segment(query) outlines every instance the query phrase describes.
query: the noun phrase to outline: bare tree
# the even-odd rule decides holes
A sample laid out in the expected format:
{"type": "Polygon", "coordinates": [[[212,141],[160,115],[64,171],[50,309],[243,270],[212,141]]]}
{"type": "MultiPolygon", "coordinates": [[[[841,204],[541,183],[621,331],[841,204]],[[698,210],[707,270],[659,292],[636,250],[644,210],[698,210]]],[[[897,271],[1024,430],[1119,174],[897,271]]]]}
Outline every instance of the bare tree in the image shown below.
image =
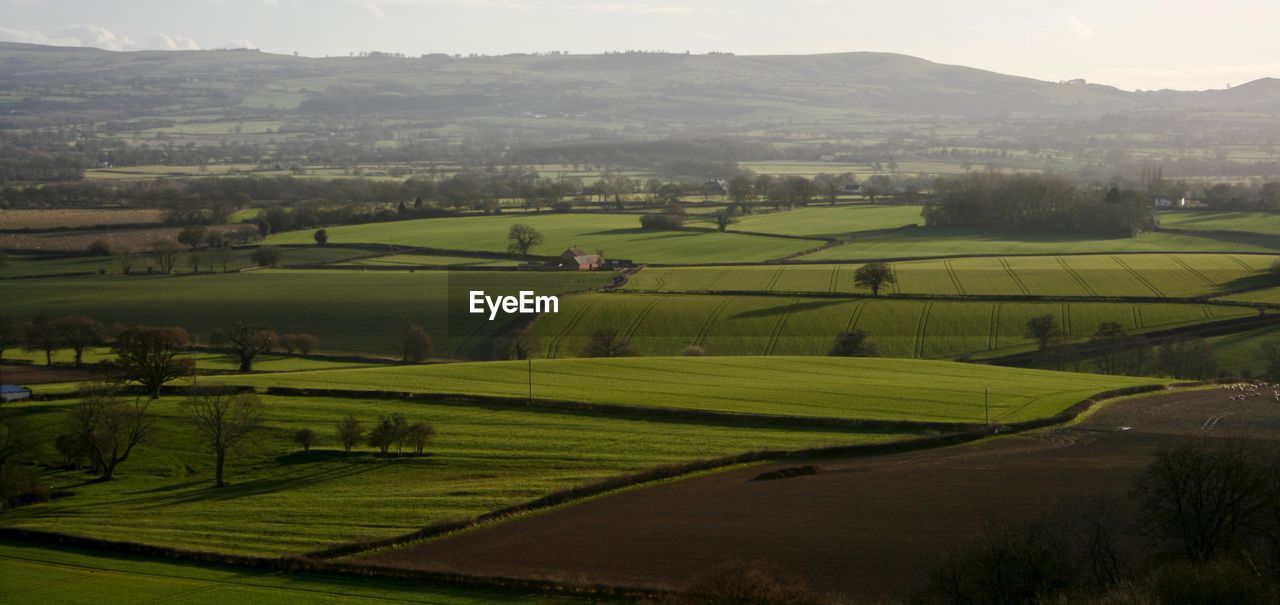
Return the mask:
{"type": "Polygon", "coordinates": [[[522,224],[513,224],[509,230],[507,238],[509,242],[508,250],[523,256],[527,256],[530,249],[542,243],[544,238],[542,234],[536,229],[530,226],[522,224]]]}
{"type": "Polygon", "coordinates": [[[890,266],[885,263],[870,263],[857,269],[854,276],[856,286],[870,289],[873,296],[878,296],[881,288],[887,285],[893,284],[896,280],[890,266]]]}
{"type": "Polygon", "coordinates": [[[25,349],[31,351],[41,351],[45,353],[46,359],[46,365],[52,365],[52,353],[60,347],[63,342],[59,333],[56,319],[43,313],[31,321],[23,324],[22,331],[25,349]]]}
{"type": "Polygon", "coordinates": [[[435,429],[429,422],[419,421],[407,426],[405,430],[407,440],[413,449],[416,455],[422,456],[425,449],[429,444],[435,434],[435,429]]]}
{"type": "Polygon", "coordinates": [[[252,371],[253,362],[259,355],[272,349],[277,342],[277,336],[275,332],[258,325],[238,322],[225,332],[225,338],[233,356],[239,363],[239,371],[244,372],[252,371]]]}
{"type": "Polygon", "coordinates": [[[1192,441],[1172,449],[1163,450],[1138,478],[1133,493],[1139,500],[1140,508],[1152,534],[1172,545],[1191,561],[1203,562],[1230,551],[1261,521],[1271,500],[1265,467],[1243,446],[1235,442],[1216,443],[1192,441]]]}
{"type": "Polygon", "coordinates": [[[115,389],[107,385],[94,385],[81,391],[79,403],[69,412],[67,420],[69,432],[78,438],[85,449],[92,467],[103,481],[112,480],[119,465],[127,461],[136,446],[145,441],[151,431],[154,420],[148,413],[148,401],[143,398],[136,398],[131,405],[123,402],[115,389]]]}
{"type": "Polygon", "coordinates": [[[869,342],[869,335],[866,331],[859,329],[840,333],[828,354],[832,356],[857,357],[874,357],[879,355],[878,350],[875,345],[869,342]]]}
{"type": "Polygon", "coordinates": [[[116,248],[112,253],[122,273],[127,275],[131,273],[134,265],[135,255],[135,251],[130,247],[126,246],[122,246],[116,248]]]}
{"type": "Polygon", "coordinates": [[[340,422],[336,426],[339,439],[346,453],[349,454],[354,446],[364,437],[364,431],[362,423],[355,416],[348,415],[340,422]]]}
{"type": "Polygon", "coordinates": [[[120,380],[136,382],[144,387],[152,399],[158,398],[163,384],[180,377],[190,374],[194,367],[194,359],[178,357],[187,351],[190,345],[189,335],[183,328],[136,326],[124,330],[117,336],[112,349],[117,358],[109,363],[110,367],[120,380]]]}
{"type": "Polygon", "coordinates": [[[228,453],[239,451],[263,425],[263,407],[257,395],[252,393],[231,393],[225,390],[211,390],[192,394],[183,404],[200,436],[215,454],[215,487],[225,486],[224,475],[225,463],[228,453]]]}
{"type": "Polygon", "coordinates": [[[89,347],[102,344],[105,331],[104,325],[87,316],[69,316],[56,320],[55,327],[63,343],[74,350],[74,363],[78,367],[83,366],[83,353],[89,347]]]}
{"type": "Polygon", "coordinates": [[[634,349],[628,340],[614,328],[602,328],[594,333],[581,354],[586,357],[606,358],[617,357],[627,357],[634,355],[634,349]]]}
{"type": "Polygon", "coordinates": [[[21,334],[17,326],[13,321],[6,317],[0,317],[0,358],[2,358],[5,351],[21,342],[21,334]]]}
{"type": "Polygon", "coordinates": [[[297,348],[297,336],[293,334],[284,334],[279,336],[278,341],[278,345],[288,353],[290,354],[294,353],[297,348]]]}
{"type": "Polygon", "coordinates": [[[172,272],[177,262],[182,247],[172,241],[163,239],[150,242],[148,246],[152,258],[156,264],[156,267],[161,273],[168,274],[172,272]]]}
{"type": "Polygon", "coordinates": [[[296,346],[299,352],[304,355],[307,355],[313,352],[319,345],[319,340],[316,336],[309,334],[300,334],[295,337],[296,346]]]}
{"type": "Polygon", "coordinates": [[[430,336],[422,326],[415,324],[408,327],[401,336],[402,360],[408,362],[421,362],[430,357],[433,344],[430,336]]]}

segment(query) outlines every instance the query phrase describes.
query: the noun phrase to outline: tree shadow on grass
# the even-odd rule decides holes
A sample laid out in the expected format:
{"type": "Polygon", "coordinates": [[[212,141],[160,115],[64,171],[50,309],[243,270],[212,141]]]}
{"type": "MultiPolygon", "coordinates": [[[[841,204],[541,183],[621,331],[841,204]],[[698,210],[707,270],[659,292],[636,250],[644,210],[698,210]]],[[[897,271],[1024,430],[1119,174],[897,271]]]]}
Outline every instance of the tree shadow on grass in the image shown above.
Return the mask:
{"type": "Polygon", "coordinates": [[[766,308],[740,312],[729,317],[732,319],[747,319],[773,317],[785,314],[789,312],[800,312],[818,309],[847,302],[846,300],[836,299],[828,299],[801,303],[794,303],[777,305],[766,308]]]}

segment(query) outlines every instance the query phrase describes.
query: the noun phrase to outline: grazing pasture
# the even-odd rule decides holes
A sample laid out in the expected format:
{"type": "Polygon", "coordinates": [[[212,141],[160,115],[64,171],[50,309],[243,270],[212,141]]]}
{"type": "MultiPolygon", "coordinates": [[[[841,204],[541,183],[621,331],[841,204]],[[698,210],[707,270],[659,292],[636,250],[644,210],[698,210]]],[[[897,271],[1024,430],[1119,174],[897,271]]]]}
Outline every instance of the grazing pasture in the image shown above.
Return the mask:
{"type": "Polygon", "coordinates": [[[1280,232],[1280,214],[1264,212],[1188,210],[1167,210],[1158,212],[1156,216],[1161,226],[1166,228],[1195,231],[1231,231],[1256,233],[1276,237],[1280,232]]]}
{"type": "Polygon", "coordinates": [[[576,603],[571,599],[480,589],[453,588],[390,580],[299,574],[282,575],[278,572],[164,561],[151,558],[101,553],[12,541],[0,541],[0,577],[5,580],[0,589],[0,599],[12,602],[38,598],[41,602],[69,605],[141,605],[166,600],[195,605],[225,603],[252,603],[256,605],[288,605],[296,603],[356,603],[372,605],[383,603],[419,603],[427,605],[480,605],[497,601],[515,603],[576,603]]]}
{"type": "Polygon", "coordinates": [[[1028,349],[1033,341],[1024,337],[1025,323],[1031,316],[1053,314],[1074,339],[1088,338],[1102,321],[1116,321],[1135,332],[1255,314],[1250,308],[1204,304],[1084,302],[928,301],[895,299],[855,299],[736,295],[601,294],[565,297],[559,314],[541,316],[534,324],[532,332],[539,337],[542,353],[548,357],[577,357],[596,331],[606,327],[619,331],[641,355],[677,355],[688,345],[696,345],[715,355],[824,355],[829,351],[837,333],[858,328],[867,331],[882,355],[895,357],[950,358],[963,355],[985,356],[1028,349]]]}
{"type": "MultiPolygon", "coordinates": [[[[1055,372],[936,361],[872,358],[802,357],[669,357],[553,360],[535,360],[532,364],[534,397],[649,407],[828,418],[962,422],[984,422],[983,388],[991,387],[990,412],[993,421],[1011,422],[1053,415],[1094,393],[1120,387],[1163,382],[1159,379],[1055,372]]],[[[216,377],[221,384],[408,391],[527,397],[530,365],[518,361],[300,372],[284,374],[216,377]]]]}
{"type": "Polygon", "coordinates": [[[803,260],[856,260],[969,255],[1042,254],[1133,252],[1280,252],[1280,240],[1260,236],[1218,237],[1157,232],[1144,233],[1134,238],[1101,239],[1092,237],[1050,233],[1022,234],[934,228],[925,227],[854,237],[844,244],[831,247],[803,256],[803,260]]]}
{"type": "Polygon", "coordinates": [[[377,267],[409,268],[420,266],[464,267],[516,267],[521,261],[509,259],[422,254],[395,254],[391,255],[357,260],[341,264],[345,265],[377,267]]]}
{"type": "MultiPolygon", "coordinates": [[[[1088,296],[1181,297],[1206,296],[1265,283],[1268,269],[1280,256],[1204,254],[977,257],[899,262],[891,264],[898,283],[885,287],[885,293],[963,296],[967,295],[1006,296],[1088,296]]],[[[855,286],[854,276],[859,264],[799,264],[768,266],[647,268],[631,277],[624,289],[669,292],[689,291],[870,293],[855,286]]]]}
{"type": "Polygon", "coordinates": [[[808,207],[789,211],[775,212],[758,211],[754,214],[740,217],[739,222],[729,227],[729,231],[744,231],[787,235],[820,239],[833,239],[847,233],[894,228],[923,223],[920,205],[879,205],[865,204],[829,206],[814,203],[808,207]]]}
{"type": "MultiPolygon", "coordinates": [[[[94,483],[84,471],[51,471],[45,476],[55,489],[73,492],[50,502],[16,509],[0,517],[0,525],[201,550],[269,556],[304,553],[345,542],[398,535],[438,522],[463,519],[605,478],[662,465],[763,449],[791,449],[898,439],[903,435],[832,430],[779,429],[615,419],[602,416],[351,398],[264,397],[265,428],[257,442],[228,460],[227,488],[213,488],[213,455],[202,447],[178,397],[165,397],[150,404],[156,421],[154,438],[139,447],[112,482],[94,483]],[[351,456],[344,454],[333,427],[350,413],[363,421],[368,431],[380,416],[395,414],[432,423],[437,433],[425,456],[384,457],[362,444],[351,456]],[[320,439],[309,453],[291,442],[294,433],[303,428],[315,429],[320,439]]],[[[63,430],[64,415],[74,401],[24,403],[13,406],[49,443],[63,430]]],[[[1088,377],[1069,382],[1093,385],[1088,377]]]]}
{"type": "MultiPolygon", "coordinates": [[[[779,258],[821,245],[821,241],[716,232],[709,230],[649,231],[640,229],[639,214],[564,214],[545,213],[529,215],[474,216],[414,220],[333,227],[328,230],[330,242],[426,247],[436,249],[493,252],[506,252],[508,245],[507,235],[512,224],[530,225],[543,234],[545,241],[530,251],[536,255],[557,255],[572,245],[591,252],[601,249],[607,258],[624,258],[642,262],[665,263],[750,262],[779,258]]],[[[306,244],[312,241],[313,231],[295,231],[274,235],[266,241],[273,244],[306,244]]]]}
{"type": "Polygon", "coordinates": [[[434,356],[444,357],[474,354],[487,358],[493,352],[487,340],[503,323],[467,313],[466,299],[471,289],[510,294],[525,288],[545,295],[592,289],[607,284],[611,275],[605,272],[494,272],[438,271],[408,272],[282,269],[193,276],[101,276],[22,280],[21,288],[6,296],[5,315],[25,320],[43,311],[55,315],[86,314],[106,324],[181,325],[202,341],[215,329],[225,328],[238,321],[259,322],[281,333],[308,333],[318,336],[323,351],[399,356],[398,337],[407,325],[418,322],[434,337],[434,356]]]}
{"type": "MultiPolygon", "coordinates": [[[[9,258],[8,263],[0,267],[0,278],[15,277],[52,276],[77,273],[92,273],[121,274],[122,269],[118,260],[111,256],[52,256],[18,255],[9,258]]],[[[372,251],[357,249],[312,246],[308,247],[292,247],[282,249],[281,266],[333,263],[370,255],[372,251]]],[[[254,248],[235,248],[226,265],[226,270],[238,270],[257,266],[252,259],[254,248]]],[[[139,252],[133,260],[132,274],[144,274],[156,267],[155,259],[145,252],[139,252]]],[[[192,273],[191,252],[185,251],[180,253],[174,268],[175,273],[192,273]]],[[[222,271],[224,265],[220,262],[213,262],[214,271],[222,271]]],[[[201,262],[200,273],[208,272],[208,262],[201,262]]]]}

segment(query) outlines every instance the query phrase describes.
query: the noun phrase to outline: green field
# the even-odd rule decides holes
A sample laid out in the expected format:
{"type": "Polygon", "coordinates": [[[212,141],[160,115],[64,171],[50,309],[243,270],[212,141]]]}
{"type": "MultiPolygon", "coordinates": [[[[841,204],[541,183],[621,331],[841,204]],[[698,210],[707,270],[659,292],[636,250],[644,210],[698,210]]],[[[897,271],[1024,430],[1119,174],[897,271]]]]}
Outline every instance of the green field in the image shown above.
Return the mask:
{"type": "MultiPolygon", "coordinates": [[[[121,274],[122,270],[117,260],[111,257],[91,256],[56,257],[26,256],[12,256],[6,264],[0,265],[0,278],[46,276],[76,273],[92,273],[121,274]]],[[[370,255],[368,250],[312,246],[306,247],[291,247],[282,250],[281,266],[320,264],[337,262],[370,255]]],[[[233,251],[233,256],[226,266],[227,271],[257,266],[252,259],[254,248],[238,248],[233,251]]],[[[137,254],[132,270],[133,274],[146,274],[149,267],[155,267],[153,260],[146,253],[137,254]]],[[[189,261],[189,253],[183,253],[179,257],[174,269],[176,273],[189,273],[193,271],[189,261]]],[[[223,271],[222,263],[215,263],[215,270],[223,271]]],[[[202,263],[200,271],[207,272],[207,265],[202,263]]]]}
{"type": "MultiPolygon", "coordinates": [[[[1228,295],[1221,297],[1225,300],[1254,303],[1280,304],[1280,286],[1275,287],[1266,288],[1228,295]]],[[[1275,278],[1271,278],[1276,282],[1275,278]]]]}
{"type": "Polygon", "coordinates": [[[1208,338],[1220,367],[1232,370],[1234,375],[1240,376],[1246,370],[1254,377],[1262,377],[1267,369],[1267,365],[1261,354],[1261,346],[1268,341],[1280,345],[1280,327],[1270,327],[1208,338]]]}
{"type": "Polygon", "coordinates": [[[285,605],[297,603],[351,603],[355,604],[418,603],[429,605],[476,605],[498,601],[514,603],[569,603],[577,601],[516,593],[442,587],[407,582],[299,574],[284,575],[276,572],[165,561],[141,557],[98,553],[0,540],[0,601],[55,603],[63,605],[139,605],[167,601],[191,604],[252,603],[256,605],[285,605]]]}
{"type": "Polygon", "coordinates": [[[895,228],[915,224],[923,224],[920,205],[878,205],[864,204],[828,207],[815,203],[807,208],[781,212],[763,212],[741,217],[738,223],[731,226],[728,230],[778,234],[823,239],[833,239],[841,235],[854,232],[895,228]]]}
{"type": "Polygon", "coordinates": [[[184,327],[202,341],[216,328],[225,328],[237,321],[261,322],[279,333],[309,333],[319,337],[322,351],[398,355],[397,337],[406,325],[419,322],[433,337],[438,356],[477,354],[487,358],[492,351],[485,339],[504,322],[488,322],[485,316],[467,314],[465,300],[469,289],[508,293],[524,288],[546,295],[589,289],[608,284],[608,272],[405,272],[322,270],[265,270],[240,273],[174,277],[153,276],[103,276],[21,280],[21,287],[6,295],[4,314],[22,322],[44,311],[55,315],[86,314],[106,324],[174,325],[184,327]]]}
{"type": "Polygon", "coordinates": [[[1280,233],[1280,213],[1230,211],[1179,210],[1169,210],[1156,213],[1161,226],[1166,228],[1197,231],[1232,231],[1258,233],[1275,237],[1280,233]]]}
{"type": "MultiPolygon", "coordinates": [[[[892,264],[897,283],[885,289],[885,293],[944,295],[1189,297],[1210,295],[1266,284],[1268,268],[1280,257],[1265,255],[1180,254],[1174,255],[1116,255],[980,257],[900,262],[892,264]]],[[[854,293],[869,294],[869,290],[856,288],[853,276],[859,264],[804,264],[771,266],[647,268],[632,276],[625,289],[668,292],[695,291],[854,293]]]]}
{"type": "MultiPolygon", "coordinates": [[[[426,247],[435,249],[498,252],[506,252],[508,243],[506,237],[511,224],[527,224],[537,229],[545,236],[545,242],[531,251],[535,255],[557,255],[572,245],[591,251],[602,250],[607,257],[631,259],[640,262],[671,263],[748,262],[775,259],[818,246],[822,242],[697,230],[667,231],[644,231],[639,228],[639,214],[547,214],[511,215],[426,219],[334,227],[329,229],[330,242],[426,247]]],[[[312,241],[313,231],[294,231],[271,236],[266,242],[275,244],[306,244],[312,241]]]]}
{"type": "Polygon", "coordinates": [[[1101,239],[1052,233],[1032,234],[1003,233],[934,228],[917,228],[888,233],[854,237],[848,243],[828,248],[803,256],[803,260],[852,260],[972,255],[1100,253],[1121,252],[1280,252],[1280,240],[1258,236],[1244,236],[1224,238],[1155,232],[1144,233],[1134,238],[1101,239]]]}
{"type": "MultiPolygon", "coordinates": [[[[365,363],[317,358],[310,358],[267,353],[258,357],[254,363],[254,371],[273,372],[364,367],[372,364],[365,363]]],[[[195,360],[199,370],[222,371],[238,371],[238,361],[227,355],[206,351],[192,351],[186,356],[195,360]]],[[[17,348],[4,351],[3,358],[7,360],[27,360],[38,366],[43,366],[46,361],[44,352],[17,348]]],[[[83,357],[84,364],[95,364],[115,358],[108,347],[99,347],[86,350],[83,357]]],[[[53,363],[61,365],[74,363],[74,352],[70,349],[59,349],[52,355],[53,363]]]]}
{"type": "MultiPolygon", "coordinates": [[[[660,465],[753,450],[856,443],[898,438],[893,434],[819,430],[752,428],[615,419],[608,417],[379,400],[265,397],[267,429],[259,443],[229,461],[227,488],[212,488],[212,455],[201,449],[178,398],[162,398],[151,407],[158,419],[154,439],[137,449],[112,483],[92,483],[79,471],[48,472],[45,477],[57,488],[74,493],[47,503],[16,509],[0,517],[0,524],[196,549],[267,555],[301,553],[357,539],[396,536],[435,522],[467,518],[584,483],[660,465]],[[427,457],[382,458],[363,446],[355,456],[342,454],[333,426],[348,413],[363,419],[367,425],[392,412],[431,422],[438,433],[427,457]],[[301,427],[317,430],[321,442],[309,453],[303,453],[289,439],[301,427]]],[[[62,413],[75,401],[11,404],[50,443],[62,429],[62,413]]],[[[434,375],[486,376],[488,366],[456,365],[434,375]]],[[[1092,388],[1099,379],[1070,377],[1067,382],[1092,388]]],[[[248,382],[267,374],[221,379],[248,382]]]]}
{"type": "MultiPolygon", "coordinates": [[[[991,387],[991,419],[1002,421],[1019,421],[1051,415],[1091,394],[1107,389],[1161,381],[1157,379],[1054,372],[921,360],[819,357],[669,357],[661,358],[537,360],[532,363],[534,397],[641,406],[816,417],[964,422],[983,421],[983,388],[991,387]]],[[[526,397],[529,377],[527,362],[485,362],[464,364],[302,372],[288,374],[218,377],[219,382],[238,385],[418,391],[526,397]]]]}
{"type": "Polygon", "coordinates": [[[866,330],[882,355],[895,357],[950,358],[962,355],[985,356],[1027,349],[1032,341],[1024,337],[1025,322],[1035,315],[1054,314],[1073,338],[1087,338],[1102,321],[1116,321],[1132,332],[1256,314],[1248,307],[1168,303],[933,301],[890,299],[856,299],[734,295],[625,294],[600,293],[562,298],[560,314],[540,316],[532,328],[546,357],[576,357],[597,330],[610,327],[628,337],[639,355],[678,355],[687,345],[697,345],[716,355],[825,355],[837,334],[850,329],[866,330]]]}
{"type": "Polygon", "coordinates": [[[397,254],[358,260],[342,264],[357,266],[410,268],[421,266],[470,267],[514,267],[519,265],[521,261],[510,259],[503,259],[423,254],[397,254]]]}

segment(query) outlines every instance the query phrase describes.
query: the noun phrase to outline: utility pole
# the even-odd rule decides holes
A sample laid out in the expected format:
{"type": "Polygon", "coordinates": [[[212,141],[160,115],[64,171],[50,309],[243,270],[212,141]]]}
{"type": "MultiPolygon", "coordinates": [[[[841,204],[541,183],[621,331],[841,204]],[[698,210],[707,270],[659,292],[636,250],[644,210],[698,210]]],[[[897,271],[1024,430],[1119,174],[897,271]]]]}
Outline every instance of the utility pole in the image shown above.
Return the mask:
{"type": "Polygon", "coordinates": [[[989,396],[990,390],[989,386],[984,389],[984,409],[985,423],[988,427],[990,426],[989,405],[989,396]]]}
{"type": "Polygon", "coordinates": [[[527,359],[528,365],[528,400],[531,405],[533,401],[533,384],[532,361],[531,357],[527,359]]]}

